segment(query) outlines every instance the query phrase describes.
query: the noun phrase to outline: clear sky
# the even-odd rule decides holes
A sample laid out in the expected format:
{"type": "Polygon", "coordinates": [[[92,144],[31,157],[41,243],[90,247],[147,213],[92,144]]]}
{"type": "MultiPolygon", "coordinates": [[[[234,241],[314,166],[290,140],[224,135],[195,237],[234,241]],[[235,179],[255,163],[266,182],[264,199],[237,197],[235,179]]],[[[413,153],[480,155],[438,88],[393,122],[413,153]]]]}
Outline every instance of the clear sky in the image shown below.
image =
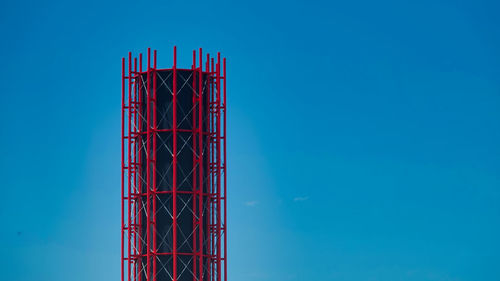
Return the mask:
{"type": "Polygon", "coordinates": [[[7,281],[119,281],[120,247],[120,60],[128,51],[143,52],[149,47],[158,49],[159,66],[170,67],[173,44],[178,45],[180,66],[190,67],[191,50],[201,47],[211,53],[221,51],[228,59],[229,281],[284,280],[393,281],[491,281],[500,280],[500,25],[498,1],[387,1],[229,1],[225,2],[205,1],[2,1],[0,12],[0,127],[0,186],[3,198],[0,208],[0,279],[7,281]]]}

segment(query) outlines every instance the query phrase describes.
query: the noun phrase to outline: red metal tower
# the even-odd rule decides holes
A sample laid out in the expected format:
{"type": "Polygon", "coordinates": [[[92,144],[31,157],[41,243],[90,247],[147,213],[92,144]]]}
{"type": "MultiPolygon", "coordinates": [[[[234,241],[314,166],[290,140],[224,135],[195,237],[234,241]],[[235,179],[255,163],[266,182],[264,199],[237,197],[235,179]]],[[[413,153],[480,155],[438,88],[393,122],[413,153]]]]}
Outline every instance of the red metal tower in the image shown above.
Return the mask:
{"type": "Polygon", "coordinates": [[[148,49],[146,66],[144,71],[142,53],[135,59],[128,53],[128,70],[126,66],[126,58],[122,59],[122,242],[122,281],[189,281],[227,281],[226,173],[226,60],[218,52],[216,61],[207,54],[204,62],[201,49],[193,52],[193,61],[190,69],[177,68],[176,46],[174,47],[172,68],[157,69],[157,53],[148,49]]]}

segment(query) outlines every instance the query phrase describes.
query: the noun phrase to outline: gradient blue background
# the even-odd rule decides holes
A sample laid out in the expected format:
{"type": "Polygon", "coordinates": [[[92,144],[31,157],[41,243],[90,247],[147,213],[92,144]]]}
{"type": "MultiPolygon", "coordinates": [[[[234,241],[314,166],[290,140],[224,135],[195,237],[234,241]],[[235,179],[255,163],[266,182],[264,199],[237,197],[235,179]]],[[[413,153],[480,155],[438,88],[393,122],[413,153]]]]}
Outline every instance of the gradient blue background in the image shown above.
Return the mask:
{"type": "Polygon", "coordinates": [[[229,251],[229,280],[337,280],[341,281],[500,280],[500,34],[497,1],[284,1],[213,2],[205,1],[110,2],[110,1],[2,1],[0,11],[0,98],[0,183],[2,198],[0,205],[0,279],[8,281],[119,280],[120,248],[120,59],[129,51],[144,52],[148,46],[159,49],[159,66],[171,66],[172,45],[178,45],[180,65],[190,67],[191,51],[199,46],[212,53],[219,50],[228,57],[229,251]]]}

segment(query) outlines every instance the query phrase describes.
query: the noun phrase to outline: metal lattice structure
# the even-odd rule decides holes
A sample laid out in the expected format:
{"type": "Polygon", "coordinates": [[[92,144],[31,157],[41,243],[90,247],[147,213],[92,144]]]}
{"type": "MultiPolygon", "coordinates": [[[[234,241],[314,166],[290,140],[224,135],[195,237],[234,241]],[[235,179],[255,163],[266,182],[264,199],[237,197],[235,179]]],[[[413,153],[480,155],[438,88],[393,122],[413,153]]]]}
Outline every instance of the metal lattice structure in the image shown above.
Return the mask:
{"type": "Polygon", "coordinates": [[[218,52],[216,61],[207,54],[204,62],[201,48],[198,55],[193,50],[193,61],[190,69],[177,68],[177,54],[174,46],[173,68],[157,69],[157,52],[148,49],[146,66],[144,71],[142,53],[135,59],[128,53],[128,69],[126,69],[126,58],[122,60],[122,269],[122,281],[203,281],[227,281],[226,173],[226,62],[218,52]]]}

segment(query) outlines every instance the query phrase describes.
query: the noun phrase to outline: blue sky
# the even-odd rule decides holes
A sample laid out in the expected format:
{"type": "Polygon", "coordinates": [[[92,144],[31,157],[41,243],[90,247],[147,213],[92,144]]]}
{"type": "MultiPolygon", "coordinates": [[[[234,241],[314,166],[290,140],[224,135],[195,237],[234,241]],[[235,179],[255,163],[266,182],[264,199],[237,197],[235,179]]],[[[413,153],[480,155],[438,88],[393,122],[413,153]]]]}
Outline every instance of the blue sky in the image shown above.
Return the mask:
{"type": "Polygon", "coordinates": [[[1,95],[0,184],[4,199],[0,205],[0,248],[2,281],[119,280],[120,167],[120,59],[129,51],[144,52],[148,46],[159,50],[159,66],[171,66],[172,45],[178,45],[179,65],[190,66],[191,51],[200,47],[211,53],[220,51],[228,58],[229,280],[266,280],[411,281],[415,280],[492,281],[500,279],[500,131],[500,26],[497,1],[259,1],[244,2],[178,1],[2,1],[0,12],[1,95]]]}

